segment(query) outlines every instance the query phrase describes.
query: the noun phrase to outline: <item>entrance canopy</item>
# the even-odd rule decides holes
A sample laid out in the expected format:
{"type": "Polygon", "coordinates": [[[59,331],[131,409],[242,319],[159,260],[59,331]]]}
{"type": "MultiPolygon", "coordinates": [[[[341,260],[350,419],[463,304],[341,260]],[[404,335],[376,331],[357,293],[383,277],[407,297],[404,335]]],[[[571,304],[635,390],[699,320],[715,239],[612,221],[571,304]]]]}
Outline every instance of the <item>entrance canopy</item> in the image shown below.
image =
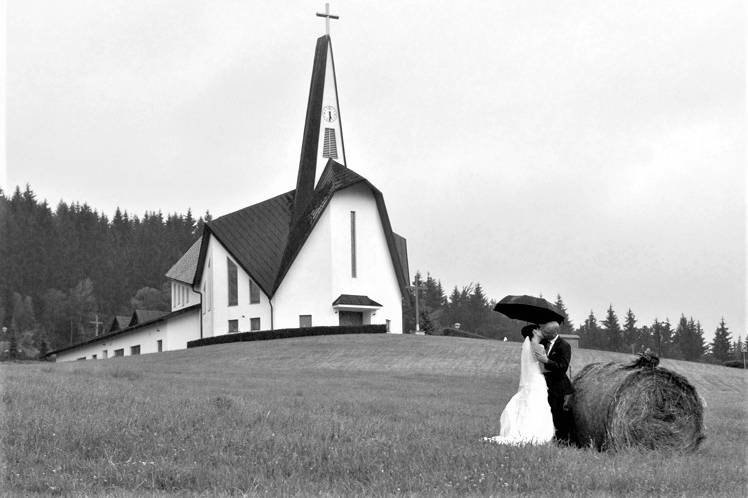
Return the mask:
{"type": "Polygon", "coordinates": [[[382,307],[382,305],[371,299],[367,296],[361,295],[352,295],[342,294],[331,304],[335,310],[346,311],[374,311],[382,307]]]}

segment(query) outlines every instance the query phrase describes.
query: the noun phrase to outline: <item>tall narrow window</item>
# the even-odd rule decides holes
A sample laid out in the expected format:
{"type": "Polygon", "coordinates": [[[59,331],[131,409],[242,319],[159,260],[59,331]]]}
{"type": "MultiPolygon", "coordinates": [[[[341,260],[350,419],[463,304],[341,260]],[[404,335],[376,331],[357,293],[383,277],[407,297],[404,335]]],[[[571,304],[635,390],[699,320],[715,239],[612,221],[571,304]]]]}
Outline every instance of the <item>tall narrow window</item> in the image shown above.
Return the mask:
{"type": "Polygon", "coordinates": [[[213,276],[211,266],[211,259],[208,259],[208,286],[207,290],[208,300],[208,311],[212,311],[213,307],[213,276]]]}
{"type": "Polygon", "coordinates": [[[323,146],[323,158],[329,158],[336,159],[338,158],[336,141],[335,128],[325,128],[325,132],[323,146]]]}
{"type": "Polygon", "coordinates": [[[258,285],[250,277],[249,283],[250,304],[255,304],[260,302],[260,290],[258,285]]]}
{"type": "Polygon", "coordinates": [[[108,350],[103,350],[102,355],[102,356],[104,359],[108,358],[108,350]]]}
{"type": "Polygon", "coordinates": [[[231,259],[227,258],[228,276],[228,306],[234,306],[238,305],[238,279],[237,266],[231,259]]]}
{"type": "Polygon", "coordinates": [[[351,211],[350,216],[351,242],[351,275],[354,279],[357,277],[356,254],[356,215],[355,211],[351,211]]]}
{"type": "Polygon", "coordinates": [[[163,348],[162,340],[157,340],[157,352],[162,352],[163,348]]]}

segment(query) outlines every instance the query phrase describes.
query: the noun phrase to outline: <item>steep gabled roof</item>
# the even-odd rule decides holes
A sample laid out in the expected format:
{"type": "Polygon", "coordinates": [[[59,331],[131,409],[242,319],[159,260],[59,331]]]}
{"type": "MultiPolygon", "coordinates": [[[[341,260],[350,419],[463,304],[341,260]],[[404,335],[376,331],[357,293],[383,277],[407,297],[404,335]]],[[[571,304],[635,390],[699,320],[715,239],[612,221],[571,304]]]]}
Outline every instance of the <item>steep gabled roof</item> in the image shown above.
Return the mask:
{"type": "Polygon", "coordinates": [[[391,258],[403,295],[405,295],[404,289],[408,284],[407,262],[403,266],[399,253],[405,248],[402,237],[401,248],[398,248],[397,236],[393,233],[382,194],[378,189],[367,180],[352,170],[330,159],[327,164],[320,178],[311,201],[305,213],[296,223],[290,233],[288,241],[273,289],[273,293],[277,290],[285,276],[325,209],[336,192],[359,183],[366,185],[373,193],[383,226],[391,258]]]}
{"type": "Polygon", "coordinates": [[[107,332],[111,332],[123,329],[129,326],[129,323],[131,319],[131,316],[116,315],[113,319],[111,324],[107,332]]]}
{"type": "Polygon", "coordinates": [[[154,310],[136,309],[133,313],[128,326],[132,327],[132,326],[149,322],[157,319],[169,314],[169,312],[154,310]]]}
{"type": "Polygon", "coordinates": [[[389,251],[403,295],[409,279],[406,240],[392,231],[382,194],[368,180],[333,160],[329,160],[321,176],[308,207],[302,216],[291,226],[293,208],[294,190],[218,218],[206,224],[202,241],[197,241],[187,252],[196,251],[198,258],[185,254],[172,268],[167,275],[179,280],[193,274],[192,285],[197,285],[204,267],[208,244],[208,238],[212,234],[226,249],[229,253],[269,297],[273,296],[335,193],[340,190],[360,183],[368,187],[373,193],[382,222],[389,251]]]}
{"type": "MultiPolygon", "coordinates": [[[[262,202],[220,217],[206,224],[204,239],[212,233],[230,254],[261,288],[266,295],[271,296],[274,290],[273,286],[282,255],[287,242],[291,217],[294,190],[262,202]]],[[[194,279],[199,278],[203,268],[207,246],[207,239],[202,243],[194,279]]]]}
{"type": "Polygon", "coordinates": [[[166,277],[175,280],[185,283],[191,284],[194,280],[202,242],[202,238],[198,238],[178,261],[170,268],[166,274],[166,277]]]}

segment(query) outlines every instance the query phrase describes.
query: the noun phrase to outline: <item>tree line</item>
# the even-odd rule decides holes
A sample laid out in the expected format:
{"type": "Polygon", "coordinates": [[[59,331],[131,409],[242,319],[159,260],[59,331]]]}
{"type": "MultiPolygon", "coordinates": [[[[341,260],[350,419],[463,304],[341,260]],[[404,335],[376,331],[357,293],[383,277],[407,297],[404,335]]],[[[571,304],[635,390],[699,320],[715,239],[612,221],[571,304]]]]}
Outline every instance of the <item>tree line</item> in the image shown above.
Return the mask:
{"type": "MultiPolygon", "coordinates": [[[[648,349],[659,356],[668,358],[719,363],[742,361],[743,340],[740,334],[734,339],[724,319],[720,321],[711,343],[705,343],[704,331],[699,321],[683,314],[674,327],[668,318],[662,320],[656,319],[650,324],[641,324],[632,310],[628,309],[621,323],[612,305],[607,309],[603,320],[599,322],[593,310],[578,328],[569,319],[566,306],[561,296],[557,295],[553,302],[566,319],[561,325],[561,334],[578,334],[581,347],[615,352],[638,353],[648,349]]],[[[469,284],[459,289],[456,285],[447,297],[440,281],[427,272],[425,280],[421,273],[417,272],[409,289],[409,299],[405,302],[403,321],[406,330],[415,330],[415,290],[419,288],[419,328],[429,334],[440,334],[444,329],[453,328],[458,324],[460,329],[486,338],[515,341],[523,340],[518,332],[524,322],[513,320],[492,310],[498,301],[487,297],[480,283],[469,284]]]]}
{"type": "Polygon", "coordinates": [[[210,220],[209,213],[196,220],[191,213],[164,215],[160,212],[146,212],[142,217],[117,209],[111,219],[86,204],[59,202],[53,210],[46,201],[39,201],[29,185],[22,191],[18,186],[11,196],[0,190],[0,324],[6,331],[2,339],[8,342],[0,353],[22,351],[28,357],[50,348],[54,349],[93,337],[111,322],[114,315],[130,315],[135,308],[154,309],[166,311],[170,310],[170,289],[164,278],[166,271],[189,247],[201,232],[203,223],[210,220]]]}
{"type": "MultiPolygon", "coordinates": [[[[202,232],[204,223],[211,220],[209,212],[196,220],[191,213],[164,215],[160,212],[147,212],[141,217],[117,209],[111,219],[86,204],[59,202],[54,210],[44,200],[39,202],[28,184],[23,191],[17,187],[9,197],[0,189],[0,326],[6,330],[0,338],[4,342],[0,354],[21,352],[30,357],[93,337],[110,323],[114,315],[130,315],[134,309],[170,310],[170,288],[164,277],[167,270],[183,254],[202,232]]],[[[576,329],[569,320],[562,297],[558,294],[555,303],[566,318],[560,332],[579,335],[582,347],[621,352],[636,352],[648,348],[662,356],[697,361],[723,362],[742,358],[743,338],[734,339],[723,318],[711,344],[706,344],[700,322],[682,315],[674,328],[668,318],[641,326],[632,310],[627,310],[622,325],[611,304],[600,323],[593,311],[576,329]]],[[[427,273],[425,278],[417,271],[403,306],[404,330],[415,330],[415,288],[419,289],[419,326],[428,333],[438,333],[459,323],[461,330],[494,339],[520,341],[518,330],[524,324],[493,311],[496,301],[488,297],[479,282],[455,288],[447,295],[439,280],[427,273]]]]}

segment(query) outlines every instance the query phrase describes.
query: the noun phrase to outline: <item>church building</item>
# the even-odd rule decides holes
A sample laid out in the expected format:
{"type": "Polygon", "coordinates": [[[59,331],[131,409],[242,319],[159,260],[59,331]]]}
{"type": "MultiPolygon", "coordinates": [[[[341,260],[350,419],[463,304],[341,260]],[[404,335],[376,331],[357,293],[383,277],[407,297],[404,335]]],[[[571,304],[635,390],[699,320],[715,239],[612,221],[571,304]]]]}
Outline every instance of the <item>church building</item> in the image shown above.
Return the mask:
{"type": "Polygon", "coordinates": [[[331,40],[329,33],[317,39],[296,185],[295,189],[220,217],[206,224],[202,235],[165,274],[171,283],[171,313],[144,320],[132,320],[123,328],[123,318],[104,335],[54,352],[58,361],[105,358],[186,348],[187,341],[225,334],[303,327],[381,324],[391,333],[403,333],[402,305],[409,279],[406,239],[393,232],[382,192],[347,165],[331,40]]]}

